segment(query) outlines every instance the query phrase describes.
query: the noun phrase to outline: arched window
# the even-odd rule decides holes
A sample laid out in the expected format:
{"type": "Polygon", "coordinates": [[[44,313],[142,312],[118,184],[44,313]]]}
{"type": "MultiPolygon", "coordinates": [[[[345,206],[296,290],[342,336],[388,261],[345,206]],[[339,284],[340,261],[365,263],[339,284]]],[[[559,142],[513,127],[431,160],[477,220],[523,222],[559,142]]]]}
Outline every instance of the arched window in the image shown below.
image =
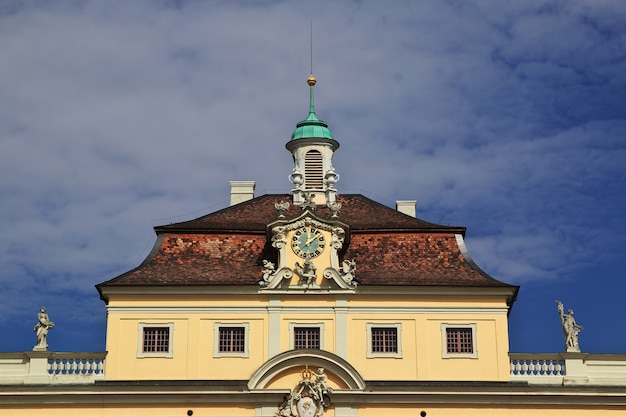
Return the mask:
{"type": "Polygon", "coordinates": [[[315,150],[309,150],[305,155],[305,189],[323,189],[323,156],[319,151],[315,150]]]}

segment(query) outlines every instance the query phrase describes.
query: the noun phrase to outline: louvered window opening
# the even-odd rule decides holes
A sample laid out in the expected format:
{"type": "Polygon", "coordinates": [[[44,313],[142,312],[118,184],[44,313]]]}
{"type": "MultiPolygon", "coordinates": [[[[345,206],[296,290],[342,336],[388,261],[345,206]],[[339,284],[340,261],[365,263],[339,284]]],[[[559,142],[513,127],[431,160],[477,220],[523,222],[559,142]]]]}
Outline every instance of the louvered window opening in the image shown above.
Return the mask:
{"type": "Polygon", "coordinates": [[[320,349],[320,328],[316,327],[299,327],[294,329],[294,349],[320,349]]]}
{"type": "Polygon", "coordinates": [[[245,352],[245,329],[242,327],[221,327],[219,330],[219,352],[245,352]]]}
{"type": "Polygon", "coordinates": [[[397,328],[372,328],[371,331],[371,351],[375,353],[398,353],[397,328]]]}
{"type": "Polygon", "coordinates": [[[452,354],[457,353],[473,353],[473,336],[471,328],[446,328],[447,344],[447,352],[452,354]]]}
{"type": "Polygon", "coordinates": [[[169,328],[163,327],[147,327],[143,329],[143,352],[169,352],[169,328]]]}
{"type": "Polygon", "coordinates": [[[322,154],[316,150],[312,150],[307,152],[305,156],[305,189],[323,189],[323,159],[322,154]]]}

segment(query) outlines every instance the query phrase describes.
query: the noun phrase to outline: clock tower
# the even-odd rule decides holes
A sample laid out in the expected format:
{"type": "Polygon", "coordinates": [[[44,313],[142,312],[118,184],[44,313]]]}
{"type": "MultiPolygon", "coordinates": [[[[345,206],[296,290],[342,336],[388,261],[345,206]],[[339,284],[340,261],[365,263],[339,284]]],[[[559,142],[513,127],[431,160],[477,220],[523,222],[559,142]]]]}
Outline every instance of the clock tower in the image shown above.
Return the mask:
{"type": "Polygon", "coordinates": [[[346,249],[349,238],[349,226],[337,219],[341,205],[337,200],[337,191],[334,184],[340,179],[332,164],[333,152],[339,148],[339,143],[335,140],[326,123],[318,119],[315,113],[314,96],[315,77],[311,74],[307,80],[310,90],[309,116],[299,123],[285,147],[293,154],[294,166],[290,179],[294,186],[292,190],[292,203],[302,211],[298,216],[286,219],[283,213],[288,211],[290,203],[285,201],[275,202],[275,208],[281,213],[278,220],[267,224],[267,235],[272,245],[278,252],[277,265],[267,259],[263,261],[264,269],[261,284],[261,291],[306,291],[317,289],[332,291],[354,291],[357,284],[354,274],[355,265],[353,261],[345,260],[339,265],[339,252],[346,249]],[[315,213],[318,206],[326,213],[333,213],[329,218],[320,217],[315,213]]]}

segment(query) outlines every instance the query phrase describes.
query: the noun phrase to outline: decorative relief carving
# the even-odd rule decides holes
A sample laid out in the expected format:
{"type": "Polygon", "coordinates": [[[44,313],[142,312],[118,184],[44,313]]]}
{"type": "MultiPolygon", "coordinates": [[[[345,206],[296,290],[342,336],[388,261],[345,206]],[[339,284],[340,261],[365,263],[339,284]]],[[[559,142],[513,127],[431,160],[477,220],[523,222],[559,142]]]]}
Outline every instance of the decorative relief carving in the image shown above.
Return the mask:
{"type": "Polygon", "coordinates": [[[334,249],[339,250],[343,247],[343,245],[345,237],[345,232],[342,228],[338,227],[333,227],[331,230],[332,235],[331,240],[331,245],[334,249]]]}
{"type": "Polygon", "coordinates": [[[278,246],[277,242],[281,242],[282,245],[285,245],[287,241],[285,235],[287,232],[307,226],[313,226],[319,230],[330,231],[332,235],[331,240],[331,246],[338,250],[342,248],[345,237],[345,232],[343,228],[326,224],[309,217],[305,217],[305,218],[283,226],[277,226],[272,229],[273,234],[272,239],[272,246],[280,249],[282,246],[278,246]]]}
{"type": "Polygon", "coordinates": [[[289,209],[290,205],[289,203],[281,200],[280,202],[275,203],[275,209],[279,212],[279,216],[277,216],[281,219],[284,219],[285,217],[284,213],[289,209]]]}
{"type": "Polygon", "coordinates": [[[262,280],[258,283],[262,286],[266,286],[271,280],[275,274],[276,273],[276,269],[274,263],[271,262],[266,260],[261,261],[263,262],[262,280]]]}
{"type": "Polygon", "coordinates": [[[340,176],[335,171],[333,167],[331,166],[329,170],[326,172],[324,180],[327,189],[329,190],[336,191],[335,184],[335,183],[339,181],[340,176]]]}
{"type": "Polygon", "coordinates": [[[267,286],[276,287],[284,279],[291,279],[293,276],[293,272],[289,267],[284,267],[276,271],[273,263],[263,259],[263,266],[262,277],[258,284],[262,287],[269,287],[267,286]]]}
{"type": "Polygon", "coordinates": [[[355,283],[356,285],[356,262],[353,260],[344,260],[342,264],[342,270],[341,277],[345,282],[350,284],[355,283]]]}
{"type": "Polygon", "coordinates": [[[316,276],[316,272],[317,268],[307,255],[307,257],[303,265],[300,265],[299,262],[296,262],[295,267],[297,273],[300,277],[300,282],[308,288],[315,284],[316,276]]]}
{"type": "Polygon", "coordinates": [[[301,191],[303,191],[304,180],[303,175],[298,169],[297,167],[293,169],[292,174],[290,174],[289,179],[294,185],[294,189],[292,189],[292,192],[301,191]]]}
{"type": "MultiPolygon", "coordinates": [[[[305,214],[300,219],[287,224],[282,223],[271,228],[271,245],[279,251],[277,266],[269,260],[263,260],[263,268],[259,273],[261,277],[258,283],[263,291],[305,291],[311,288],[321,288],[316,284],[318,261],[317,265],[312,262],[314,257],[321,258],[321,255],[329,256],[322,261],[322,265],[329,261],[330,266],[324,269],[322,276],[328,280],[334,281],[336,285],[325,285],[323,289],[355,290],[357,283],[355,276],[355,270],[356,264],[352,261],[344,262],[343,269],[339,264],[337,251],[343,248],[346,236],[344,228],[336,224],[327,224],[305,214]],[[331,234],[330,238],[325,237],[326,251],[315,256],[316,252],[308,253],[304,250],[301,256],[305,261],[294,261],[291,265],[286,264],[290,245],[287,238],[291,232],[296,232],[305,228],[309,231],[315,229],[331,234]],[[291,280],[295,272],[300,279],[299,284],[290,286],[284,285],[283,279],[291,280]]],[[[309,232],[306,242],[314,240],[314,235],[309,232]]]]}
{"type": "Polygon", "coordinates": [[[356,279],[355,272],[356,266],[354,261],[347,261],[351,263],[346,271],[346,262],[345,260],[343,270],[345,271],[340,271],[335,268],[331,267],[325,269],[323,273],[324,278],[335,281],[339,287],[345,289],[354,289],[358,285],[358,281],[356,279]]]}
{"type": "Polygon", "coordinates": [[[316,372],[310,371],[307,364],[301,374],[303,379],[299,381],[289,395],[285,397],[275,414],[276,417],[321,417],[330,405],[330,393],[332,393],[332,389],[327,382],[327,376],[323,368],[318,368],[316,372]]]}
{"type": "Polygon", "coordinates": [[[332,218],[337,218],[338,216],[339,211],[340,211],[342,206],[340,202],[332,202],[327,205],[333,214],[332,213],[332,218]]]}
{"type": "Polygon", "coordinates": [[[308,209],[311,211],[315,211],[316,207],[316,203],[312,200],[315,198],[315,194],[310,192],[305,192],[303,195],[304,200],[301,205],[301,209],[304,210],[308,209]]]}
{"type": "Polygon", "coordinates": [[[272,229],[273,236],[271,240],[272,242],[272,246],[278,249],[281,249],[285,247],[287,243],[286,235],[285,234],[288,229],[284,226],[277,226],[272,229]]]}

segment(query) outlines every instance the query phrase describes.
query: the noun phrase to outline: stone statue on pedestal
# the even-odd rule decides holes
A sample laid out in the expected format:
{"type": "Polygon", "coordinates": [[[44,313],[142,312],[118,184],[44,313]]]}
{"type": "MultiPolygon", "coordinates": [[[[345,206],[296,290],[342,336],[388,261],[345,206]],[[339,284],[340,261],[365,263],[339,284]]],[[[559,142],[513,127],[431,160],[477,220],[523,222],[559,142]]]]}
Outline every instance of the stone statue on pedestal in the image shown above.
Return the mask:
{"type": "Polygon", "coordinates": [[[38,314],[38,322],[34,328],[35,333],[36,331],[37,343],[33,350],[42,350],[47,351],[48,346],[47,341],[47,336],[49,329],[53,328],[55,324],[51,321],[50,321],[45,307],[41,307],[40,311],[38,314]]]}
{"type": "Polygon", "coordinates": [[[578,337],[579,332],[584,328],[577,324],[573,316],[575,312],[570,308],[567,313],[568,314],[564,313],[564,307],[561,301],[557,301],[557,308],[560,318],[565,338],[565,347],[567,352],[580,352],[578,337]]]}

